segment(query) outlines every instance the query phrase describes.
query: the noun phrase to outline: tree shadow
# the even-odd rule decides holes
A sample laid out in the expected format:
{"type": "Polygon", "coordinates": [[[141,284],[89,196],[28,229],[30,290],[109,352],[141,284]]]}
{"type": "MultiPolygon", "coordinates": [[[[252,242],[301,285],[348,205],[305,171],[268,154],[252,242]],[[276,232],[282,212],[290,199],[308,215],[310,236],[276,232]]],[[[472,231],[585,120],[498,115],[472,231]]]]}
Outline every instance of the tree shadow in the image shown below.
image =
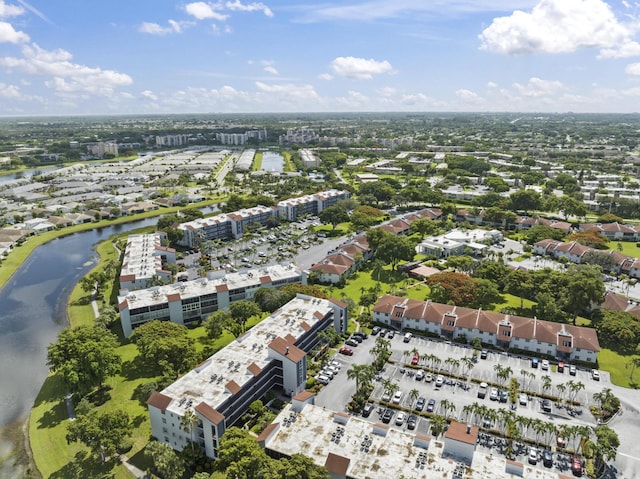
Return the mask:
{"type": "Polygon", "coordinates": [[[46,410],[42,416],[38,419],[37,424],[38,429],[46,429],[55,427],[63,421],[69,419],[64,401],[61,399],[57,404],[53,405],[50,409],[46,410]]]}
{"type": "Polygon", "coordinates": [[[147,362],[138,354],[133,360],[123,362],[121,369],[121,375],[124,376],[125,380],[130,381],[146,378],[152,378],[158,375],[158,371],[147,362]]]}
{"type": "Polygon", "coordinates": [[[145,448],[143,448],[135,454],[129,458],[128,462],[141,470],[146,471],[150,470],[153,466],[153,461],[144,454],[145,448]]]}
{"type": "Polygon", "coordinates": [[[113,470],[115,462],[111,461],[103,463],[89,454],[87,451],[79,451],[75,456],[73,460],[51,475],[50,479],[84,479],[88,478],[97,479],[110,479],[115,477],[113,470]]]}
{"type": "Polygon", "coordinates": [[[148,398],[149,398],[152,392],[158,390],[159,386],[157,382],[151,381],[147,383],[142,383],[137,386],[134,390],[131,396],[131,400],[136,400],[141,406],[146,407],[148,398]]]}
{"type": "Polygon", "coordinates": [[[111,386],[104,385],[101,388],[87,395],[86,397],[90,402],[96,406],[100,406],[104,404],[111,399],[110,391],[112,390],[111,386]]]}

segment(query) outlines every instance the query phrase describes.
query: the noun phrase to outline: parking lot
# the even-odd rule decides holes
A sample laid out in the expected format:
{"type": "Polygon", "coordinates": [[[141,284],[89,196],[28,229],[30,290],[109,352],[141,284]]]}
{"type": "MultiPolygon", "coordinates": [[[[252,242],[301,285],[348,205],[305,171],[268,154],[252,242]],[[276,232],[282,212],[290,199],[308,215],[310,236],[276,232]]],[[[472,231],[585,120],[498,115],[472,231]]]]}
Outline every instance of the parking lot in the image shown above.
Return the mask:
{"type": "MultiPolygon", "coordinates": [[[[371,399],[374,405],[373,411],[367,419],[373,423],[382,422],[386,406],[381,400],[385,392],[385,380],[398,384],[401,397],[396,407],[413,410],[418,397],[424,398],[425,407],[418,419],[414,432],[420,434],[431,434],[427,406],[430,399],[434,401],[433,414],[444,415],[463,422],[484,422],[482,418],[473,417],[469,409],[474,402],[495,410],[504,409],[517,415],[539,420],[560,426],[561,424],[595,426],[595,421],[588,409],[593,394],[609,386],[607,373],[603,373],[599,381],[592,379],[590,370],[577,369],[575,376],[570,376],[568,366],[561,374],[551,365],[547,371],[532,368],[531,359],[489,352],[486,359],[478,359],[468,376],[474,380],[466,382],[450,378],[447,373],[461,374],[459,370],[451,370],[451,363],[445,364],[447,358],[458,359],[471,356],[473,349],[458,344],[415,336],[406,344],[401,334],[390,340],[392,352],[391,359],[375,382],[371,399]],[[533,393],[528,395],[526,405],[518,403],[513,405],[490,399],[491,383],[498,383],[494,369],[495,364],[511,368],[514,376],[522,383],[523,377],[521,371],[526,371],[528,388],[533,393]],[[571,382],[584,384],[584,388],[577,393],[576,400],[582,403],[576,415],[570,415],[566,407],[552,402],[550,412],[542,411],[542,400],[534,395],[543,392],[543,379],[545,375],[550,376],[552,387],[550,391],[555,394],[557,385],[571,382]],[[437,373],[432,374],[432,381],[416,380],[416,373],[425,365],[425,359],[419,359],[418,370],[408,367],[416,350],[420,356],[432,354],[438,357],[441,361],[438,367],[444,379],[442,386],[436,386],[437,373]],[[478,399],[479,384],[475,381],[485,381],[490,383],[485,399],[478,399]],[[442,405],[445,398],[449,404],[446,412],[442,405]],[[528,378],[530,373],[535,374],[535,378],[528,378]]],[[[340,364],[340,370],[330,382],[317,395],[316,404],[337,411],[344,411],[351,396],[355,391],[355,380],[348,380],[346,371],[354,364],[370,364],[373,358],[369,350],[375,345],[376,336],[370,336],[356,347],[352,347],[353,356],[337,354],[331,359],[340,364]]],[[[571,456],[554,450],[552,464],[543,465],[542,456],[545,448],[541,445],[536,452],[536,466],[566,474],[571,472],[571,456]]],[[[488,454],[505,454],[506,442],[500,436],[482,433],[476,450],[488,454]]],[[[515,443],[513,453],[515,460],[534,466],[529,460],[530,446],[523,443],[515,443]]],[[[407,431],[407,411],[401,424],[396,424],[398,411],[394,410],[389,422],[390,427],[407,431]]],[[[537,436],[532,428],[525,432],[528,440],[543,442],[544,435],[537,436]]],[[[490,424],[483,424],[489,429],[502,430],[503,426],[498,419],[490,424]]]]}

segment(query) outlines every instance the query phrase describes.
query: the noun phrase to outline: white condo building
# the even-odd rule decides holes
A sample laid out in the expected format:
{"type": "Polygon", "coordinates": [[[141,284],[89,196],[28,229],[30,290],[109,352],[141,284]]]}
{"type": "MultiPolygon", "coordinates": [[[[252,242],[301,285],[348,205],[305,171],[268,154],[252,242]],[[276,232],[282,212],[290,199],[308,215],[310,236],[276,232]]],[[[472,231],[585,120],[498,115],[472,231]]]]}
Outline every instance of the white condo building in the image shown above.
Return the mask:
{"type": "Polygon", "coordinates": [[[226,309],[233,302],[253,299],[255,292],[262,287],[278,287],[287,284],[306,284],[306,275],[293,265],[276,265],[263,268],[227,274],[224,270],[209,272],[208,277],[164,286],[160,286],[128,293],[118,298],[121,323],[125,337],[129,337],[135,327],[155,319],[172,321],[181,324],[186,324],[199,320],[220,309],[226,309]]]}
{"type": "Polygon", "coordinates": [[[163,263],[176,263],[176,249],[163,246],[162,241],[167,237],[166,233],[159,232],[146,235],[142,234],[130,235],[128,237],[119,279],[120,285],[120,290],[137,290],[147,288],[154,278],[164,280],[172,278],[172,272],[162,268],[163,263]]]}
{"type": "Polygon", "coordinates": [[[244,415],[251,403],[273,389],[280,389],[287,395],[294,396],[302,392],[305,388],[307,364],[306,355],[319,342],[316,334],[332,326],[341,334],[345,332],[348,321],[346,305],[336,300],[327,300],[299,294],[298,296],[188,373],[160,392],[153,392],[147,402],[153,437],[177,450],[182,450],[191,440],[203,448],[207,457],[216,459],[220,437],[244,415]],[[198,415],[199,423],[190,434],[184,430],[181,420],[188,410],[198,415]]]}

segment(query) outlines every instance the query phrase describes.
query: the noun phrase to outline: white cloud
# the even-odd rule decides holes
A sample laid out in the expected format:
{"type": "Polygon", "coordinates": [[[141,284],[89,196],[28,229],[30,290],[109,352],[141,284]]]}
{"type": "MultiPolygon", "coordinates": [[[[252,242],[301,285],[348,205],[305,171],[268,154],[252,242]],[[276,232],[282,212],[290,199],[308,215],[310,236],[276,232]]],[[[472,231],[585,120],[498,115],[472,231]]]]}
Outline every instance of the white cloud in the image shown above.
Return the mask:
{"type": "Polygon", "coordinates": [[[378,61],[371,59],[358,58],[349,56],[350,57],[338,57],[332,61],[330,67],[336,75],[356,79],[372,79],[373,75],[392,72],[392,65],[387,61],[378,61]]]}
{"type": "Polygon", "coordinates": [[[267,93],[271,95],[276,95],[280,101],[291,103],[300,102],[318,99],[319,97],[313,86],[308,84],[304,85],[286,84],[268,84],[258,81],[255,84],[259,91],[263,93],[267,93]]]}
{"type": "Polygon", "coordinates": [[[145,90],[140,93],[140,95],[143,97],[156,101],[158,100],[158,96],[151,91],[149,90],[145,90]]]}
{"type": "Polygon", "coordinates": [[[271,66],[265,66],[264,69],[264,71],[273,75],[278,75],[279,73],[277,69],[275,67],[271,66]]]}
{"type": "Polygon", "coordinates": [[[164,35],[174,33],[181,33],[184,26],[189,23],[175,21],[170,19],[168,22],[168,26],[164,27],[156,23],[150,22],[143,22],[137,30],[141,32],[155,35],[164,35]]]}
{"type": "Polygon", "coordinates": [[[275,62],[271,60],[262,60],[260,63],[263,68],[264,71],[273,75],[279,75],[279,72],[275,66],[275,62]]]}
{"type": "Polygon", "coordinates": [[[273,16],[273,12],[266,5],[261,2],[255,2],[247,4],[243,4],[238,0],[234,0],[233,2],[227,1],[225,5],[228,10],[235,11],[251,12],[256,11],[262,11],[266,16],[271,17],[273,16]]]}
{"type": "Polygon", "coordinates": [[[559,81],[544,80],[536,77],[531,77],[526,85],[518,83],[513,84],[514,88],[522,95],[528,97],[535,97],[533,98],[548,96],[553,94],[560,90],[564,89],[564,85],[559,81]]]}
{"type": "Polygon", "coordinates": [[[333,79],[334,78],[333,75],[332,75],[328,73],[323,73],[317,76],[319,77],[317,78],[328,81],[333,79]]]}
{"type": "Polygon", "coordinates": [[[45,85],[59,93],[80,92],[108,95],[112,93],[114,88],[132,84],[134,82],[129,75],[111,70],[104,70],[100,68],[90,67],[71,62],[72,54],[62,49],[51,51],[44,50],[35,44],[23,47],[22,51],[23,57],[0,57],[0,65],[12,69],[20,70],[32,75],[51,76],[50,80],[45,81],[45,85]]]}
{"type": "Polygon", "coordinates": [[[458,89],[455,93],[457,97],[463,100],[468,101],[476,101],[479,99],[478,94],[474,92],[467,89],[458,89]]]}
{"type": "Polygon", "coordinates": [[[193,2],[185,5],[185,11],[190,15],[194,17],[199,20],[211,19],[219,21],[225,21],[228,17],[228,15],[222,14],[216,11],[215,9],[219,9],[221,5],[213,5],[209,3],[201,2],[193,2]]]}
{"type": "Polygon", "coordinates": [[[557,53],[572,52],[583,47],[611,48],[628,41],[631,31],[617,20],[608,4],[602,0],[542,0],[529,12],[516,10],[510,16],[495,18],[490,26],[479,35],[482,49],[508,54],[557,53]]]}
{"type": "Polygon", "coordinates": [[[29,41],[29,36],[23,32],[15,30],[13,26],[9,23],[0,21],[0,43],[21,43],[29,41]]]}
{"type": "Polygon", "coordinates": [[[7,17],[18,16],[24,14],[25,12],[24,8],[20,7],[21,6],[7,4],[2,0],[0,0],[0,18],[7,17]]]}
{"type": "Polygon", "coordinates": [[[412,106],[428,105],[433,103],[433,99],[426,95],[422,93],[418,93],[416,94],[406,94],[402,95],[400,100],[402,104],[412,106]]]}
{"type": "Polygon", "coordinates": [[[628,75],[639,76],[640,76],[640,63],[633,63],[626,66],[625,71],[628,75]]]}
{"type": "Polygon", "coordinates": [[[640,56],[640,43],[630,40],[626,41],[620,45],[613,48],[605,48],[600,51],[598,58],[627,58],[631,57],[640,56]]]}
{"type": "Polygon", "coordinates": [[[496,83],[492,81],[489,81],[487,84],[487,88],[494,89],[499,87],[499,84],[496,83]]]}
{"type": "Polygon", "coordinates": [[[0,97],[10,99],[21,99],[21,93],[19,87],[12,85],[5,84],[0,82],[0,97]]]}
{"type": "Polygon", "coordinates": [[[397,89],[393,87],[384,87],[377,90],[378,94],[384,97],[391,97],[397,94],[397,89]]]}

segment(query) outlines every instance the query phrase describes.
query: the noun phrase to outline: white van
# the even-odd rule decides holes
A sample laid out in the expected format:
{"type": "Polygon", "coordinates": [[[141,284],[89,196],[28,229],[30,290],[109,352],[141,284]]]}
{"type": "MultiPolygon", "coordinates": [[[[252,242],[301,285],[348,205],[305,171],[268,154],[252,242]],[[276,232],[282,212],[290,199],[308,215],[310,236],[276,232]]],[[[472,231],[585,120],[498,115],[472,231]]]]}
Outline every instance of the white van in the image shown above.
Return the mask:
{"type": "Polygon", "coordinates": [[[406,333],[403,340],[405,343],[409,343],[413,336],[412,337],[412,333],[406,333]]]}

